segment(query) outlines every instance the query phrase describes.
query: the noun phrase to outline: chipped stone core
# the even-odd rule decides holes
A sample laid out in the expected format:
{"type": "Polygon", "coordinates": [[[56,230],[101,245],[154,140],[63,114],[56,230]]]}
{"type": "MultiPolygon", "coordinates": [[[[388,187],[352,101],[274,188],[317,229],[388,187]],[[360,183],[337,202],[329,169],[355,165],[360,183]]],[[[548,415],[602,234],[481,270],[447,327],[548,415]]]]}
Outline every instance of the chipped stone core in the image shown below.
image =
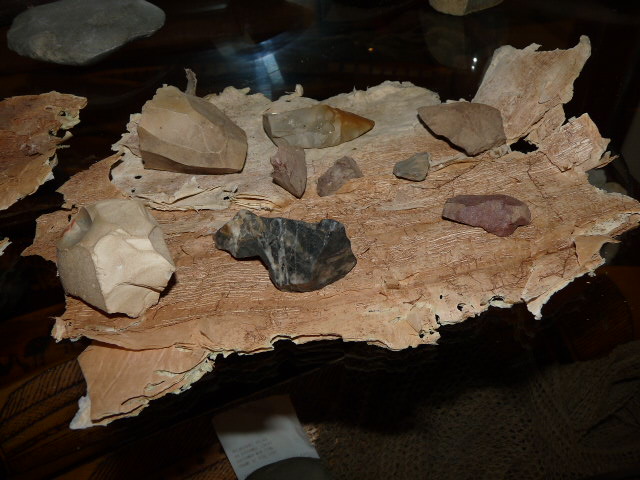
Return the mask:
{"type": "Polygon", "coordinates": [[[166,86],[157,90],[156,95],[143,106],[141,118],[137,130],[141,155],[145,168],[192,174],[217,174],[238,172],[243,169],[248,149],[246,133],[235,124],[217,107],[203,99],[184,93],[172,86],[166,86]]]}
{"type": "Polygon", "coordinates": [[[106,200],[81,208],[68,225],[57,245],[57,262],[59,275],[65,291],[108,313],[123,313],[131,317],[136,317],[149,307],[157,303],[161,292],[167,285],[175,269],[171,255],[165,243],[162,231],[155,220],[142,204],[135,200],[106,200]]]}

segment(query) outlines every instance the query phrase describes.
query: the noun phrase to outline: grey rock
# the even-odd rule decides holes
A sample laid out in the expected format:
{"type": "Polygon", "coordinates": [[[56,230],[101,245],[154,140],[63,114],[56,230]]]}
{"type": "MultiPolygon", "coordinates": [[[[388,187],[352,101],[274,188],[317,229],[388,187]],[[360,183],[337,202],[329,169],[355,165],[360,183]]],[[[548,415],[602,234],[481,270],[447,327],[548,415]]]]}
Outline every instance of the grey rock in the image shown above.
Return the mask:
{"type": "Polygon", "coordinates": [[[374,125],[373,121],[350,112],[322,104],[312,106],[281,113],[268,113],[263,115],[263,124],[265,131],[272,140],[284,139],[291,145],[303,148],[323,148],[337,145],[355,139],[372,129],[374,125]]]}
{"type": "Polygon", "coordinates": [[[482,228],[486,231],[501,237],[512,235],[518,226],[528,225],[531,221],[531,214],[527,204],[509,195],[495,194],[497,195],[462,195],[450,198],[446,202],[441,217],[468,225],[482,228]]]}
{"type": "Polygon", "coordinates": [[[491,106],[478,103],[464,102],[454,102],[422,107],[417,110],[420,117],[434,134],[447,138],[451,143],[465,151],[470,157],[505,143],[506,139],[501,114],[499,110],[491,106]]]}
{"type": "Polygon", "coordinates": [[[427,151],[422,153],[419,153],[405,160],[400,161],[395,164],[393,171],[394,175],[397,177],[413,181],[424,181],[429,171],[430,163],[430,155],[427,151]]]}
{"type": "Polygon", "coordinates": [[[296,292],[303,292],[317,290],[343,277],[355,266],[357,261],[351,250],[351,245],[343,224],[331,219],[324,219],[316,224],[283,218],[268,218],[258,216],[246,210],[242,210],[215,233],[216,248],[230,252],[236,258],[244,258],[259,257],[269,270],[270,277],[275,286],[281,290],[296,292]]]}
{"type": "Polygon", "coordinates": [[[353,158],[345,156],[339,159],[322,175],[317,179],[317,192],[319,196],[326,196],[331,195],[341,188],[346,182],[352,179],[363,177],[361,170],[353,158]]]}
{"type": "Polygon", "coordinates": [[[163,26],[166,16],[161,9],[150,3],[143,0],[61,0],[28,9],[15,17],[7,36],[9,48],[17,53],[37,60],[68,65],[87,65],[98,61],[134,39],[149,36],[163,26]]]}
{"type": "Polygon", "coordinates": [[[306,187],[307,179],[307,168],[304,149],[290,145],[284,140],[277,141],[278,151],[270,160],[274,169],[272,173],[273,181],[292,194],[299,198],[303,195],[306,187]]]}
{"type": "Polygon", "coordinates": [[[475,12],[491,8],[501,3],[504,0],[429,0],[430,5],[436,10],[442,13],[458,16],[463,16],[475,12]]]}

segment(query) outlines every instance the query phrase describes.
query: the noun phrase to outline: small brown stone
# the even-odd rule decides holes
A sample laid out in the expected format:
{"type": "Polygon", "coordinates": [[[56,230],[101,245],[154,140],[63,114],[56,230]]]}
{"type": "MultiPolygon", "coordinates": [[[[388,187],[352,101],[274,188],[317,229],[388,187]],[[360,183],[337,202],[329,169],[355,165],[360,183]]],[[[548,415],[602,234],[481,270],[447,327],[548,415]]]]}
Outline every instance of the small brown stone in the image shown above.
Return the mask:
{"type": "Polygon", "coordinates": [[[430,130],[436,135],[445,137],[454,145],[464,150],[470,157],[505,143],[506,139],[500,111],[493,107],[479,103],[463,102],[454,102],[422,107],[418,109],[418,114],[430,130]]]}
{"type": "Polygon", "coordinates": [[[304,149],[290,145],[284,140],[277,141],[278,151],[270,160],[274,169],[272,173],[273,181],[298,198],[301,198],[305,191],[307,180],[307,168],[304,149]]]}
{"type": "Polygon", "coordinates": [[[345,156],[336,161],[325,173],[318,178],[317,183],[317,192],[319,196],[326,196],[331,195],[340,189],[348,181],[352,179],[363,177],[361,170],[353,158],[345,156]]]}
{"type": "Polygon", "coordinates": [[[441,217],[468,225],[482,228],[486,231],[501,237],[512,235],[518,226],[528,225],[531,221],[531,213],[526,204],[515,198],[507,195],[498,194],[494,195],[461,195],[447,199],[441,217]]]}

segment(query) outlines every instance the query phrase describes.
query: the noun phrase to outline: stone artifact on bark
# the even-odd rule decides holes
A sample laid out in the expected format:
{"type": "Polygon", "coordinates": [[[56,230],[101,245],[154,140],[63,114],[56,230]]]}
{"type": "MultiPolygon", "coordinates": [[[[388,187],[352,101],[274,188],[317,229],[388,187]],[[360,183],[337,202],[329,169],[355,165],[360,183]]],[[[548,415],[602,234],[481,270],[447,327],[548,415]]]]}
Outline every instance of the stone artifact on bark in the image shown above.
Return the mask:
{"type": "Polygon", "coordinates": [[[163,232],[156,221],[141,203],[133,200],[114,199],[101,201],[81,208],[70,222],[57,246],[57,262],[60,279],[66,292],[107,313],[123,313],[131,317],[137,317],[145,310],[158,302],[160,294],[168,283],[175,269],[172,259],[164,240],[163,232]]]}
{"type": "Polygon", "coordinates": [[[461,195],[450,198],[446,201],[442,214],[444,218],[468,225],[482,228],[486,231],[501,237],[509,236],[520,226],[525,226],[531,224],[531,213],[526,203],[507,195],[497,194],[495,195],[461,195]]]}
{"type": "Polygon", "coordinates": [[[278,151],[270,160],[273,169],[272,176],[274,182],[298,198],[302,197],[306,188],[307,178],[307,167],[304,149],[290,145],[284,140],[277,140],[278,151]]]}
{"type": "Polygon", "coordinates": [[[517,49],[509,45],[498,48],[494,53],[472,102],[493,106],[502,112],[503,125],[508,144],[512,144],[551,121],[552,126],[544,135],[552,131],[564,121],[564,113],[560,107],[573,97],[573,84],[590,55],[591,45],[588,37],[582,35],[578,44],[574,47],[566,50],[538,51],[540,45],[532,44],[523,49],[517,49]]]}
{"type": "Polygon", "coordinates": [[[432,132],[447,139],[456,146],[462,149],[470,156],[474,156],[492,148],[504,144],[506,140],[500,111],[488,105],[466,102],[453,102],[438,105],[419,107],[418,114],[432,132]]]}
{"type": "Polygon", "coordinates": [[[139,146],[141,155],[145,168],[195,174],[216,174],[238,172],[244,167],[247,151],[247,138],[245,132],[228,118],[223,112],[206,100],[184,93],[172,86],[165,86],[157,90],[155,96],[143,106],[142,113],[138,127],[139,146]]]}
{"type": "Polygon", "coordinates": [[[323,174],[317,179],[317,192],[320,197],[331,195],[337,191],[346,183],[352,179],[364,177],[357,163],[353,158],[345,156],[339,159],[323,174]]]}
{"type": "Polygon", "coordinates": [[[430,155],[427,151],[422,153],[419,153],[407,159],[397,162],[394,167],[393,173],[396,177],[414,181],[424,181],[430,169],[430,155]]]}
{"type": "Polygon", "coordinates": [[[323,104],[279,113],[266,113],[263,117],[264,130],[272,140],[279,139],[284,139],[291,145],[303,148],[323,148],[335,146],[354,139],[362,135],[372,129],[374,125],[373,121],[355,114],[323,104]]]}
{"type": "Polygon", "coordinates": [[[336,220],[324,219],[316,224],[283,218],[268,218],[258,216],[246,210],[241,210],[235,217],[216,232],[215,237],[216,248],[230,252],[235,258],[244,258],[259,257],[268,269],[271,280],[278,289],[293,292],[307,292],[321,289],[345,276],[356,264],[356,259],[351,249],[351,243],[342,224],[336,220]]]}
{"type": "MultiPolygon", "coordinates": [[[[247,89],[225,88],[222,92],[205,96],[204,100],[216,106],[246,132],[249,146],[243,171],[235,174],[194,176],[171,172],[145,169],[140,154],[137,128],[141,117],[139,113],[132,114],[125,133],[113,147],[120,155],[120,161],[110,171],[112,183],[124,195],[142,200],[152,208],[178,211],[199,210],[224,210],[233,206],[258,210],[280,210],[295,201],[295,197],[273,182],[271,166],[265,160],[276,154],[277,148],[264,131],[263,118],[264,112],[277,112],[306,107],[317,104],[315,100],[302,96],[302,88],[299,84],[294,91],[273,101],[259,93],[252,93],[247,89]]],[[[436,93],[406,82],[387,81],[363,91],[354,91],[334,96],[322,102],[336,108],[351,111],[376,122],[376,127],[366,134],[343,144],[322,149],[306,149],[305,153],[308,170],[308,182],[316,182],[318,176],[332,165],[336,159],[359,152],[358,163],[366,162],[367,171],[373,174],[389,174],[388,162],[375,161],[380,151],[389,151],[389,162],[400,160],[418,151],[430,151],[441,164],[451,157],[464,157],[463,153],[428,134],[417,118],[415,106],[441,103],[436,93]],[[409,142],[388,142],[391,135],[403,137],[416,128],[425,134],[422,138],[426,144],[418,147],[409,142]],[[386,105],[383,110],[378,107],[381,102],[386,105]]]]}
{"type": "Polygon", "coordinates": [[[0,103],[0,211],[7,208],[22,198],[33,193],[44,183],[54,178],[52,170],[57,164],[56,153],[59,145],[70,138],[71,134],[68,130],[79,123],[79,111],[86,106],[87,98],[55,92],[51,92],[39,95],[30,95],[7,98],[0,103]],[[64,135],[58,135],[59,130],[65,130],[64,135]]]}
{"type": "Polygon", "coordinates": [[[61,0],[29,8],[14,18],[12,25],[7,35],[8,47],[17,53],[37,60],[68,65],[87,65],[99,61],[132,40],[149,36],[163,26],[165,19],[165,14],[160,8],[144,0],[61,0]]]}

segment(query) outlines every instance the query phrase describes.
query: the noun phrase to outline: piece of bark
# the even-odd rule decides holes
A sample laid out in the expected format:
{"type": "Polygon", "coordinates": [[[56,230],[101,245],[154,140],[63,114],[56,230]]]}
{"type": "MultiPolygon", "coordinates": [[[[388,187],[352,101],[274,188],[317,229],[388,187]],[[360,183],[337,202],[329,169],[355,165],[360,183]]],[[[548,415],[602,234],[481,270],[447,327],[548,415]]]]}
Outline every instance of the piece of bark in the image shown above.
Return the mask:
{"type": "Polygon", "coordinates": [[[22,198],[35,192],[41,184],[53,178],[52,170],[57,164],[56,151],[59,145],[72,135],[68,132],[58,137],[58,130],[68,130],[79,123],[79,111],[86,106],[86,98],[54,92],[44,94],[13,97],[0,101],[0,211],[7,208],[22,198]]]}
{"type": "Polygon", "coordinates": [[[209,353],[203,349],[185,346],[135,351],[118,348],[109,345],[97,343],[90,346],[78,357],[78,362],[87,381],[87,394],[81,402],[80,409],[73,420],[74,428],[79,429],[100,425],[106,425],[126,412],[127,415],[137,415],[150,401],[163,396],[168,392],[187,388],[192,383],[211,370],[213,361],[209,357],[209,353]],[[100,372],[104,375],[94,376],[93,372],[100,372]],[[126,401],[120,402],[123,397],[126,401]]]}
{"type": "Polygon", "coordinates": [[[548,110],[566,103],[573,97],[573,83],[579,74],[590,54],[591,48],[589,38],[581,35],[578,45],[568,50],[537,51],[540,45],[533,44],[523,49],[516,49],[511,46],[504,46],[497,49],[494,54],[476,94],[472,101],[492,106],[501,111],[507,143],[512,144],[532,131],[548,110]]]}
{"type": "Polygon", "coordinates": [[[351,248],[351,243],[342,224],[332,219],[324,219],[316,224],[283,218],[267,218],[258,216],[244,209],[238,213],[215,234],[216,248],[230,252],[236,259],[259,257],[268,269],[271,280],[278,289],[293,292],[306,292],[320,289],[340,279],[350,272],[357,262],[351,248]]]}
{"type": "Polygon", "coordinates": [[[418,109],[418,114],[429,129],[437,135],[445,137],[453,144],[462,149],[470,156],[474,156],[505,143],[506,140],[500,111],[493,107],[479,103],[461,102],[453,102],[432,106],[426,106],[418,109]]]}
{"type": "Polygon", "coordinates": [[[555,131],[564,123],[566,118],[563,106],[559,104],[546,112],[538,122],[532,126],[531,130],[525,138],[526,141],[537,146],[549,135],[555,131]]]}
{"type": "Polygon", "coordinates": [[[10,239],[6,237],[1,239],[0,240],[0,256],[2,255],[4,251],[11,243],[10,239]]]}
{"type": "Polygon", "coordinates": [[[480,227],[488,232],[501,237],[509,236],[515,231],[517,227],[529,225],[531,221],[531,213],[526,204],[516,198],[506,195],[461,195],[450,198],[445,203],[442,214],[443,218],[475,227],[480,227]]]}
{"type": "Polygon", "coordinates": [[[141,203],[130,200],[113,199],[82,207],[70,222],[57,245],[57,262],[60,279],[66,293],[80,298],[107,313],[123,313],[131,317],[137,317],[145,310],[158,302],[161,291],[165,288],[175,269],[171,256],[166,246],[161,228],[141,203]]]}
{"type": "Polygon", "coordinates": [[[192,174],[217,174],[239,172],[244,168],[247,151],[247,138],[245,132],[235,124],[221,111],[209,102],[198,97],[184,93],[172,86],[164,86],[156,91],[155,96],[143,106],[142,113],[137,129],[141,154],[145,168],[192,174]]]}
{"type": "MultiPolygon", "coordinates": [[[[238,204],[226,211],[193,212],[189,211],[158,212],[158,220],[168,234],[167,245],[177,265],[178,283],[153,307],[136,320],[117,315],[106,315],[69,296],[66,312],[56,320],[54,333],[57,339],[87,337],[100,341],[101,351],[82,367],[93,397],[91,417],[106,423],[139,413],[145,402],[169,393],[178,393],[200,378],[203,364],[194,359],[190,368],[180,360],[186,346],[210,355],[249,354],[271,350],[276,339],[291,339],[295,344],[324,339],[366,342],[393,350],[438,342],[440,326],[459,323],[486,310],[494,296],[503,296],[503,306],[524,301],[536,318],[549,297],[577,277],[596,269],[604,260],[598,255],[577,255],[573,240],[598,236],[614,238],[640,223],[640,203],[630,197],[602,192],[588,183],[584,170],[592,167],[593,145],[601,142],[595,129],[579,128],[567,149],[557,152],[556,163],[575,160],[577,165],[562,172],[543,152],[512,152],[496,158],[487,152],[471,160],[420,125],[414,106],[440,103],[433,93],[406,83],[387,82],[374,88],[333,97],[325,102],[375,120],[377,128],[345,145],[306,152],[311,182],[337,158],[357,151],[358,162],[368,174],[335,197],[311,197],[274,207],[276,215],[315,223],[329,215],[347,226],[358,264],[352,273],[320,290],[293,294],[274,289],[260,262],[242,262],[202,241],[203,232],[218,228],[232,217],[238,204]],[[484,194],[488,184],[494,191],[520,198],[532,211],[532,223],[507,239],[488,234],[478,228],[466,228],[441,218],[440,206],[457,193],[484,194]],[[389,174],[389,165],[423,150],[432,153],[432,167],[424,183],[399,182],[389,174]],[[146,394],[158,370],[174,372],[181,382],[165,384],[150,397],[146,394]],[[125,355],[127,368],[109,359],[125,355]],[[463,155],[460,162],[440,167],[457,155],[463,155]],[[164,364],[156,367],[158,356],[164,364]]],[[[269,158],[276,149],[262,130],[260,112],[308,106],[316,101],[292,94],[274,102],[233,89],[211,99],[250,134],[248,168],[271,186],[269,158]]],[[[29,253],[51,255],[51,233],[67,224],[65,212],[55,212],[38,219],[38,235],[29,253]]],[[[169,175],[163,191],[138,187],[164,209],[160,195],[185,184],[173,184],[178,173],[152,172],[169,175]]],[[[112,170],[117,187],[125,194],[141,181],[116,175],[117,167],[112,170]]],[[[67,204],[77,204],[75,196],[86,198],[90,193],[79,184],[65,192],[67,204]]],[[[251,183],[238,183],[238,191],[248,196],[255,190],[251,183]]],[[[575,65],[555,65],[561,78],[575,65]]],[[[135,157],[125,150],[122,167],[135,157]]],[[[605,154],[595,166],[609,161],[605,154]]],[[[587,240],[578,240],[581,250],[587,240]]]]}
{"type": "Polygon", "coordinates": [[[430,154],[427,152],[423,152],[415,155],[405,160],[396,163],[394,166],[393,172],[396,177],[414,181],[423,181],[427,176],[430,166],[430,154]]]}
{"type": "Polygon", "coordinates": [[[562,171],[578,167],[584,172],[601,165],[600,164],[610,139],[602,138],[596,126],[586,113],[578,118],[571,118],[563,125],[559,127],[539,142],[539,150],[545,153],[551,162],[562,171]],[[574,144],[575,138],[590,138],[590,140],[577,153],[577,157],[569,160],[563,152],[574,144]]]}
{"type": "Polygon", "coordinates": [[[458,16],[463,16],[475,12],[491,8],[501,3],[504,0],[429,0],[429,4],[436,10],[442,13],[458,16]]]}
{"type": "Polygon", "coordinates": [[[323,174],[317,180],[317,194],[322,197],[331,195],[338,191],[342,186],[350,180],[363,177],[363,175],[357,163],[353,158],[345,156],[339,159],[323,174]]]}
{"type": "Polygon", "coordinates": [[[301,198],[305,191],[307,180],[307,168],[304,149],[289,145],[286,141],[282,140],[277,143],[278,147],[277,153],[271,157],[270,162],[273,167],[272,177],[274,182],[298,198],[301,198]]]}
{"type": "Polygon", "coordinates": [[[286,140],[289,144],[303,148],[323,148],[335,146],[359,137],[373,128],[375,122],[359,115],[326,105],[321,104],[309,107],[278,113],[267,113],[263,115],[264,130],[272,140],[281,139],[286,140]]]}

